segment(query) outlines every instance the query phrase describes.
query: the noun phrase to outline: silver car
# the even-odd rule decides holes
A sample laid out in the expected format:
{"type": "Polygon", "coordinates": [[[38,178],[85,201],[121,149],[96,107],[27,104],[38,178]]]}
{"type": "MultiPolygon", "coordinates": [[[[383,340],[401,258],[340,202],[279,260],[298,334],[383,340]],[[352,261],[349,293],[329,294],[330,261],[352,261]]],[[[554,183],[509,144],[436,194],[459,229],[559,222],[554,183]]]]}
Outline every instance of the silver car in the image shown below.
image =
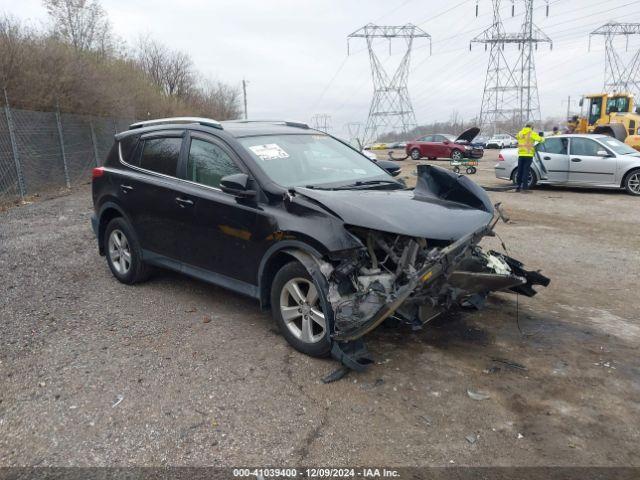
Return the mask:
{"type": "MultiPolygon", "coordinates": [[[[631,195],[640,195],[640,152],[612,137],[604,135],[566,134],[546,138],[545,142],[537,145],[536,152],[529,176],[530,185],[543,184],[624,189],[631,195]]],[[[495,169],[496,178],[516,181],[518,157],[517,148],[501,150],[495,169]]]]}

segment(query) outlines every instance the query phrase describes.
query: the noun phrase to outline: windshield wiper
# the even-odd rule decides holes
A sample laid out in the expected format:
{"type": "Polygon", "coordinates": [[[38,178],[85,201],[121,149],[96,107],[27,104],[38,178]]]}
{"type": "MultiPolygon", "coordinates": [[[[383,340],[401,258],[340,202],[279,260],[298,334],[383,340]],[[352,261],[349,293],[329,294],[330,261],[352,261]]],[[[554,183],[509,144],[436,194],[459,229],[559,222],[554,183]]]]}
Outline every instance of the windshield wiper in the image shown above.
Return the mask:
{"type": "Polygon", "coordinates": [[[396,185],[402,187],[402,186],[399,182],[392,180],[369,180],[367,181],[356,181],[355,183],[343,186],[333,188],[333,190],[341,190],[356,189],[364,187],[364,188],[373,186],[390,185],[396,185]]]}

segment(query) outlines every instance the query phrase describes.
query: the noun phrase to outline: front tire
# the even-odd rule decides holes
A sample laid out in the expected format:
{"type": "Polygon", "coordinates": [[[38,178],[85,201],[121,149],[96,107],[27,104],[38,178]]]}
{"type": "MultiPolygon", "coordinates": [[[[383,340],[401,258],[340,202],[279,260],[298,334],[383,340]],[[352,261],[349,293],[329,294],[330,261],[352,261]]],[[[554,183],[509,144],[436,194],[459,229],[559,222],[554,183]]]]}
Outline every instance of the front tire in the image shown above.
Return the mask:
{"type": "Polygon", "coordinates": [[[126,219],[118,217],[111,220],[106,227],[104,237],[105,252],[108,265],[114,277],[123,284],[133,284],[141,282],[148,278],[150,271],[149,266],[144,263],[142,259],[142,251],[136,235],[132,227],[126,219]]]}
{"type": "Polygon", "coordinates": [[[628,194],[636,196],[640,196],[640,169],[630,171],[625,177],[624,184],[625,189],[628,194]]]}
{"type": "Polygon", "coordinates": [[[460,150],[454,149],[451,153],[450,158],[455,161],[460,161],[464,159],[464,155],[463,154],[460,150]]]}
{"type": "Polygon", "coordinates": [[[419,149],[415,148],[411,150],[410,155],[413,160],[419,160],[423,157],[422,156],[419,149]]]}
{"type": "Polygon", "coordinates": [[[330,353],[331,345],[329,333],[329,323],[322,306],[327,304],[326,295],[321,286],[317,285],[305,267],[296,260],[287,264],[280,269],[274,278],[271,290],[271,307],[273,317],[281,332],[289,344],[302,353],[315,357],[324,357],[330,353]]]}

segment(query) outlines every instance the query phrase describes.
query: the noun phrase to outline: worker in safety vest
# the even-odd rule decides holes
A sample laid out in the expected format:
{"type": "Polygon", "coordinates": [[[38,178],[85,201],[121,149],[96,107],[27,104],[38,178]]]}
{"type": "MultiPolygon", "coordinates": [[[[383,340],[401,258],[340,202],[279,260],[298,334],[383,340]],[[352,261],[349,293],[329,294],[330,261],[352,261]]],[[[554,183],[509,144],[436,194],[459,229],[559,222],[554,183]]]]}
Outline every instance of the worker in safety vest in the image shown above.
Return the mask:
{"type": "Polygon", "coordinates": [[[533,131],[531,122],[527,122],[525,126],[516,136],[518,143],[518,157],[517,180],[516,192],[526,192],[528,191],[531,168],[532,163],[535,152],[535,142],[544,143],[544,138],[533,131]]]}

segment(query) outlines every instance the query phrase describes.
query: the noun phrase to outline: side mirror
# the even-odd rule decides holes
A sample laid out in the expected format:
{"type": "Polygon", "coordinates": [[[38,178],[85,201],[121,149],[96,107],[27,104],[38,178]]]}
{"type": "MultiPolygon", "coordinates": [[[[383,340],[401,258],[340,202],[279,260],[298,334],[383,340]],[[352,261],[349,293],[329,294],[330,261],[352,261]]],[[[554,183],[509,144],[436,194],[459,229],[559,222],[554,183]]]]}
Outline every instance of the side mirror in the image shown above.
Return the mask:
{"type": "Polygon", "coordinates": [[[610,157],[610,155],[607,151],[603,150],[598,150],[596,153],[597,156],[604,157],[610,157]]]}
{"type": "Polygon", "coordinates": [[[380,167],[385,170],[388,174],[394,177],[399,175],[400,171],[400,167],[395,163],[390,161],[384,160],[377,160],[375,163],[380,167]]]}
{"type": "Polygon", "coordinates": [[[220,180],[220,187],[222,191],[240,198],[250,198],[256,196],[256,191],[249,189],[250,180],[248,175],[244,173],[239,173],[237,174],[227,175],[220,180]]]}

